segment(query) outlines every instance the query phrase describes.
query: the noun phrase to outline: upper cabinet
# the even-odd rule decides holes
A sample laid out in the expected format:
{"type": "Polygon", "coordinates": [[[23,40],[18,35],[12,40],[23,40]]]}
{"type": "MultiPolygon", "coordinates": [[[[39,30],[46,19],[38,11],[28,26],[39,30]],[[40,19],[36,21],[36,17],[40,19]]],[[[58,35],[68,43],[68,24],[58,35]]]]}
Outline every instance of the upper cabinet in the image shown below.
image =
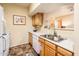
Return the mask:
{"type": "Polygon", "coordinates": [[[38,28],[36,27],[41,27],[43,24],[43,13],[38,13],[32,16],[32,23],[33,27],[38,28]]]}

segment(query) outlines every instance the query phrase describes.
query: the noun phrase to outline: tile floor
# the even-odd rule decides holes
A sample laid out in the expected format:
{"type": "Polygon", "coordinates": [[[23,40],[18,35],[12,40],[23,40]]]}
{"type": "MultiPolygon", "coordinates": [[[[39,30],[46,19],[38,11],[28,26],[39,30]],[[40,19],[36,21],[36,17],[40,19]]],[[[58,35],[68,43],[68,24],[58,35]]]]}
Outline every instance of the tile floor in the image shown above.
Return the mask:
{"type": "Polygon", "coordinates": [[[24,44],[20,45],[10,48],[9,52],[9,56],[35,56],[33,52],[33,51],[32,47],[28,44],[24,44]]]}

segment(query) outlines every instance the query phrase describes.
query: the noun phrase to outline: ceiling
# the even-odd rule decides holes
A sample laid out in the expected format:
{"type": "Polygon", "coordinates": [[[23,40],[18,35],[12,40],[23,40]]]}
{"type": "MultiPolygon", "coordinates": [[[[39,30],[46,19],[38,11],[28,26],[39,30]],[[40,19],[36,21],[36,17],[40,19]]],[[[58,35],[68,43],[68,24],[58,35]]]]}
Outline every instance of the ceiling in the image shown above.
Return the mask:
{"type": "Polygon", "coordinates": [[[28,8],[31,4],[32,3],[0,3],[3,5],[7,5],[5,4],[10,5],[16,5],[22,7],[28,8]]]}
{"type": "MultiPolygon", "coordinates": [[[[44,13],[48,13],[55,12],[55,11],[60,9],[62,6],[67,5],[74,5],[74,3],[40,3],[40,5],[31,13],[34,14],[38,12],[44,13]]],[[[6,3],[7,4],[17,5],[23,7],[28,8],[29,10],[29,8],[32,3],[6,3]]],[[[5,3],[4,3],[4,4],[5,4],[5,3]]]]}
{"type": "Polygon", "coordinates": [[[62,8],[60,7],[68,5],[73,5],[73,3],[41,3],[41,5],[35,10],[35,14],[36,12],[49,13],[54,12],[55,11],[60,9],[58,8],[62,8]]]}
{"type": "Polygon", "coordinates": [[[16,5],[28,8],[31,4],[32,3],[13,3],[16,5]]]}

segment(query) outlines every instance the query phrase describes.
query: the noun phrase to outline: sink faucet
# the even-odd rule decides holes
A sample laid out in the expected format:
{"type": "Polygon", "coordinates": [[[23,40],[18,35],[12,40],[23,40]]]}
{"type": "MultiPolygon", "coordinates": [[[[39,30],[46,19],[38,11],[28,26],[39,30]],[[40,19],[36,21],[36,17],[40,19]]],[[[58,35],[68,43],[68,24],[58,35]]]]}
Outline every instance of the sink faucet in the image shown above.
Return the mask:
{"type": "Polygon", "coordinates": [[[54,29],[54,36],[57,37],[58,36],[56,31],[54,29]]]}

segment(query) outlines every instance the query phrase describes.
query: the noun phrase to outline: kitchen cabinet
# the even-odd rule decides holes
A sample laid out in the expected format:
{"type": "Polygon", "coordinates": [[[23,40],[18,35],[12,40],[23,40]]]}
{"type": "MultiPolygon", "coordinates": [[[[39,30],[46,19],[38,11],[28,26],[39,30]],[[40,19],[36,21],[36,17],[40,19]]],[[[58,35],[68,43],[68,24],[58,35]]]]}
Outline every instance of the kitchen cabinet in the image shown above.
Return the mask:
{"type": "Polygon", "coordinates": [[[56,49],[56,45],[47,41],[46,39],[45,41],[45,45],[46,45],[55,50],[56,49]]]}
{"type": "Polygon", "coordinates": [[[45,56],[55,56],[55,52],[57,52],[50,47],[46,45],[45,46],[45,56]]]}
{"type": "Polygon", "coordinates": [[[66,49],[66,48],[63,47],[58,44],[56,44],[50,41],[46,40],[47,39],[40,36],[36,36],[38,35],[32,34],[30,31],[29,33],[29,42],[37,53],[41,56],[73,56],[74,54],[75,53],[71,51],[66,49]],[[37,52],[37,50],[38,50],[38,51],[37,52]]]}
{"type": "Polygon", "coordinates": [[[39,40],[41,48],[40,53],[41,56],[55,56],[56,52],[56,50],[55,52],[56,46],[53,44],[52,44],[49,42],[41,38],[39,40]]]}
{"type": "Polygon", "coordinates": [[[32,33],[29,32],[29,44],[32,45],[32,33]]]}
{"type": "Polygon", "coordinates": [[[44,56],[44,47],[45,49],[44,44],[44,39],[42,39],[40,38],[39,40],[41,48],[40,52],[40,56],[44,56]]]}
{"type": "Polygon", "coordinates": [[[36,27],[41,27],[43,24],[43,13],[38,13],[32,16],[32,23],[33,27],[38,28],[36,27]]]}
{"type": "Polygon", "coordinates": [[[50,42],[42,38],[39,39],[39,40],[41,48],[40,52],[40,56],[73,56],[73,52],[70,51],[64,48],[60,47],[60,46],[50,42]]]}
{"type": "Polygon", "coordinates": [[[58,20],[58,28],[61,28],[62,26],[62,19],[58,20]]]}
{"type": "Polygon", "coordinates": [[[72,56],[73,54],[73,53],[63,48],[59,47],[57,47],[57,51],[59,52],[57,52],[59,56],[61,53],[63,56],[72,56]],[[60,53],[60,54],[59,54],[59,53],[60,53]]]}
{"type": "Polygon", "coordinates": [[[53,44],[45,40],[45,56],[55,56],[56,52],[55,49],[56,51],[56,46],[53,44]]]}
{"type": "Polygon", "coordinates": [[[35,26],[35,15],[33,15],[32,18],[32,26],[35,26]]]}

